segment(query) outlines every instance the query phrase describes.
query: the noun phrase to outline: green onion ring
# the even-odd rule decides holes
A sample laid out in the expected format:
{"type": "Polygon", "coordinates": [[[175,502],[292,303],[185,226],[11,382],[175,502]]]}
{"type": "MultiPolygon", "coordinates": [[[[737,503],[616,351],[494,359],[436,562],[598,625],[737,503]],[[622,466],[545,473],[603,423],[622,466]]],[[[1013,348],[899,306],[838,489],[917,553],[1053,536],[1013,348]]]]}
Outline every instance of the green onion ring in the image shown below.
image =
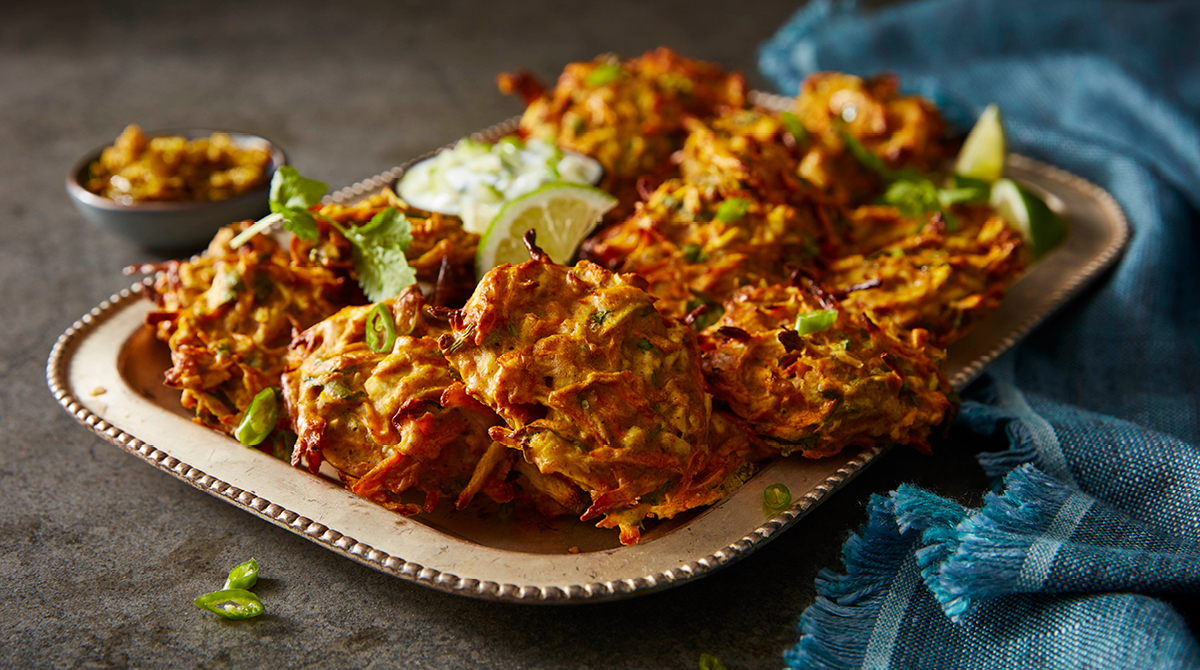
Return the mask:
{"type": "Polygon", "coordinates": [[[786,509],[790,506],[792,500],[790,490],[784,484],[776,483],[767,487],[764,491],[764,503],[769,510],[776,511],[782,511],[786,509]]]}

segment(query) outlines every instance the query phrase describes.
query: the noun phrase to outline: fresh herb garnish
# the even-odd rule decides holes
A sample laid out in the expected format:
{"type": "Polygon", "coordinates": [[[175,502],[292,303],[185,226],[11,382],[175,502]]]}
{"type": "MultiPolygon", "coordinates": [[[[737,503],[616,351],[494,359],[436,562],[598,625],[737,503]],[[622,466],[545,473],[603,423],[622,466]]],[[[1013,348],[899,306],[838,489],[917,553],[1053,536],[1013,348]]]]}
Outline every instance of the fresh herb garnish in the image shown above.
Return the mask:
{"type": "Polygon", "coordinates": [[[406,217],[394,208],[388,207],[362,226],[345,226],[308,208],[317,204],[328,188],[324,182],[303,178],[292,166],[282,166],[276,172],[271,182],[270,197],[271,213],[231,239],[230,246],[236,248],[277,222],[301,239],[314,240],[318,237],[318,219],[327,223],[350,241],[360,285],[368,299],[377,302],[393,297],[416,281],[415,271],[409,266],[404,253],[411,242],[411,228],[406,217]]]}
{"type": "Polygon", "coordinates": [[[366,225],[338,230],[354,245],[353,257],[358,274],[359,283],[368,298],[376,302],[396,296],[404,289],[417,281],[415,271],[407,263],[405,253],[411,242],[411,229],[406,217],[395,209],[389,207],[376,215],[366,225]]]}
{"type": "Polygon", "coordinates": [[[952,205],[986,203],[990,195],[990,186],[982,180],[954,175],[945,187],[940,187],[930,178],[910,169],[895,170],[888,168],[880,158],[868,150],[851,134],[843,131],[843,138],[847,147],[859,162],[882,178],[887,185],[882,201],[897,207],[904,216],[915,217],[932,212],[941,212],[950,230],[954,228],[954,218],[948,210],[952,205]]]}

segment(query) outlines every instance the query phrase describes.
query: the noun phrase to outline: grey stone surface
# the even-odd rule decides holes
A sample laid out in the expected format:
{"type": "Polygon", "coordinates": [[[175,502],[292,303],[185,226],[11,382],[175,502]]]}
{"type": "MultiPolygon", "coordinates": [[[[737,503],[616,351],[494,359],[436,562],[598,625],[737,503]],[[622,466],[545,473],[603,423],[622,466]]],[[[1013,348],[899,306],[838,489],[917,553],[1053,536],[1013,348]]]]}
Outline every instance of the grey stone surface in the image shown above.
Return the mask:
{"type": "Polygon", "coordinates": [[[0,281],[4,300],[0,331],[0,667],[332,667],[694,668],[701,651],[716,654],[732,669],[782,666],[781,653],[797,640],[796,619],[813,598],[812,583],[819,568],[837,566],[842,540],[860,522],[867,497],[909,480],[972,503],[986,485],[970,454],[979,446],[945,441],[933,459],[897,449],[785,535],[751,557],[708,578],[674,590],[617,603],[556,607],[516,606],[475,601],[410,584],[353,563],[159,472],[91,434],[58,406],[45,387],[44,362],[58,334],[97,303],[131,283],[122,266],[165,258],[87,226],[67,201],[62,181],[73,160],[135,121],[146,127],[214,127],[259,133],[283,145],[300,171],[340,188],[520,111],[519,103],[496,92],[495,73],[525,66],[551,81],[565,63],[608,51],[632,56],[661,44],[747,72],[752,85],[766,86],[754,70],[756,47],[792,12],[795,3],[635,2],[606,3],[280,2],[267,3],[10,3],[0,24],[0,281]],[[269,615],[240,623],[220,620],[192,607],[192,598],[219,587],[227,569],[253,555],[264,568],[258,591],[269,615]]]}

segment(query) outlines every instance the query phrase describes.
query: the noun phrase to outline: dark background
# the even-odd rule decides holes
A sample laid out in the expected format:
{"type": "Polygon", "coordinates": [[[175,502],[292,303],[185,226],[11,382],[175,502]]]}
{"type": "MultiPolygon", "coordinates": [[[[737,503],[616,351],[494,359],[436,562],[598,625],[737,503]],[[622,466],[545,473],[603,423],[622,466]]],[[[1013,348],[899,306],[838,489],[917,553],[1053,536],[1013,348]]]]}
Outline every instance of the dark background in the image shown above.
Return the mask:
{"type": "Polygon", "coordinates": [[[753,88],[768,88],[755,68],[757,47],[798,7],[795,2],[543,2],[520,3],[408,2],[7,3],[0,33],[0,355],[0,667],[343,667],[694,668],[702,651],[718,655],[730,669],[782,667],[782,652],[797,640],[797,617],[813,600],[812,582],[820,568],[836,567],[846,534],[863,520],[867,497],[912,481],[972,505],[987,485],[971,454],[984,446],[961,438],[940,441],[932,458],[898,448],[768,547],[713,576],[667,592],[609,604],[545,607],[487,603],[430,590],[367,569],[177,481],[94,436],[59,407],[44,385],[45,360],[58,334],[98,303],[131,283],[121,267],[165,258],[87,225],[72,208],[62,186],[67,169],[83,152],[111,140],[131,121],[148,128],[208,127],[259,133],[282,145],[301,173],[340,188],[522,111],[519,101],[499,95],[493,79],[500,72],[526,66],[551,84],[565,63],[609,52],[631,57],[660,45],[746,73],[753,88]],[[269,614],[246,622],[226,622],[192,607],[192,598],[218,587],[227,569],[253,555],[264,568],[258,591],[269,614]]]}

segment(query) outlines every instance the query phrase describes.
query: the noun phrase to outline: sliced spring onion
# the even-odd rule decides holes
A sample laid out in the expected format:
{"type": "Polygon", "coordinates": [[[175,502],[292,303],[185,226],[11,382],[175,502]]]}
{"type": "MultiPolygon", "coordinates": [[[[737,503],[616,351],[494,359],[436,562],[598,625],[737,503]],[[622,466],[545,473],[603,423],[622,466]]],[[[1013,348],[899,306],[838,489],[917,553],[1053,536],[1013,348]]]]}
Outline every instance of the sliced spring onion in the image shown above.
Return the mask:
{"type": "Polygon", "coordinates": [[[776,483],[767,487],[764,491],[764,503],[767,508],[773,511],[781,511],[787,509],[790,505],[792,499],[790,491],[786,486],[780,483],[776,483]]]}
{"type": "Polygon", "coordinates": [[[831,309],[824,309],[797,315],[795,328],[799,335],[803,336],[828,329],[834,325],[838,314],[837,310],[831,309]]]}
{"type": "Polygon", "coordinates": [[[741,198],[731,198],[722,202],[717,211],[715,219],[724,223],[731,223],[739,220],[746,215],[750,204],[748,200],[741,198]]]}
{"type": "Polygon", "coordinates": [[[589,74],[587,80],[588,86],[597,87],[607,84],[616,79],[620,72],[620,65],[615,63],[609,63],[598,67],[589,74]]]}
{"type": "Polygon", "coordinates": [[[225,583],[224,590],[237,589],[246,590],[253,587],[257,582],[259,571],[259,566],[254,558],[249,560],[234,567],[230,572],[225,583]]]}
{"type": "Polygon", "coordinates": [[[265,609],[260,600],[252,593],[243,589],[233,588],[206,594],[195,599],[194,604],[198,607],[228,619],[245,619],[261,615],[265,609]]]}
{"type": "Polygon", "coordinates": [[[376,353],[386,353],[391,351],[396,339],[396,328],[394,318],[389,308],[385,304],[379,303],[370,311],[366,320],[366,341],[370,349],[376,353]]]}
{"type": "Polygon", "coordinates": [[[268,388],[261,391],[255,396],[234,433],[234,437],[242,444],[246,446],[255,446],[263,442],[275,427],[278,419],[278,406],[275,388],[268,388]]]}

